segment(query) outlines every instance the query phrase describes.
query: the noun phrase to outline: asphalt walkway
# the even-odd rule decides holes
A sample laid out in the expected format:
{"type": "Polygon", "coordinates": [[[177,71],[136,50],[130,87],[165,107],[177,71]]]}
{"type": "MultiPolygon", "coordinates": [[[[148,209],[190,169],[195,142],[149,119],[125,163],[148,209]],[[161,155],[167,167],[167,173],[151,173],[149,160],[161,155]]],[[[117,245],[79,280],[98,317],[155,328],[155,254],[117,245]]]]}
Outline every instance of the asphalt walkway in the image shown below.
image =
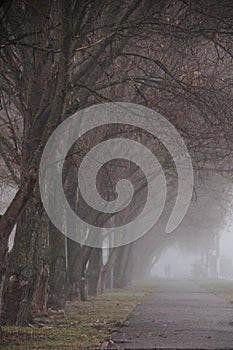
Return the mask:
{"type": "Polygon", "coordinates": [[[136,307],[127,320],[126,324],[118,328],[113,337],[114,342],[111,346],[112,348],[133,349],[233,349],[233,304],[219,298],[205,290],[192,281],[168,280],[162,280],[157,282],[155,287],[149,292],[144,302],[136,307]]]}

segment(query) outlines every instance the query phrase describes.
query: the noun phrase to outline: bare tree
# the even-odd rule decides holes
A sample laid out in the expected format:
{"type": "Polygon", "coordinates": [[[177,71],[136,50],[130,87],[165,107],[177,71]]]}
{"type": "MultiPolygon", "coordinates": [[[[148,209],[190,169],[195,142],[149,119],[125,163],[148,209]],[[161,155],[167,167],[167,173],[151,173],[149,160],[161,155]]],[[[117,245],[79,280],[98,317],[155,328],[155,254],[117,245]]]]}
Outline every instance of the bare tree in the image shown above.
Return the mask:
{"type": "MultiPolygon", "coordinates": [[[[220,172],[232,172],[229,160],[232,155],[232,62],[232,8],[229,1],[145,1],[136,0],[122,1],[84,1],[66,0],[49,2],[33,0],[28,3],[17,1],[9,3],[3,2],[1,9],[1,54],[0,58],[1,114],[0,154],[8,176],[18,189],[17,194],[4,214],[0,223],[0,279],[2,287],[7,265],[7,249],[9,236],[14,225],[17,224],[15,243],[9,262],[9,274],[23,277],[27,283],[17,307],[13,323],[26,324],[31,317],[31,304],[37,284],[38,273],[47,263],[50,253],[43,248],[49,240],[48,222],[40,201],[37,178],[41,154],[48,138],[60,122],[76,111],[97,102],[122,100],[143,104],[160,112],[173,123],[184,139],[193,157],[194,167],[199,171],[205,168],[216,169],[220,172]],[[19,256],[19,250],[23,258],[18,260],[17,269],[15,263],[19,256]],[[36,250],[38,241],[40,249],[36,250]]],[[[84,258],[79,278],[93,252],[83,249],[84,258]]],[[[163,163],[172,178],[171,161],[162,154],[163,163]]],[[[70,247],[70,264],[74,255],[70,247]]],[[[124,256],[125,265],[130,248],[124,256]]],[[[64,251],[63,239],[59,248],[64,251]]]]}

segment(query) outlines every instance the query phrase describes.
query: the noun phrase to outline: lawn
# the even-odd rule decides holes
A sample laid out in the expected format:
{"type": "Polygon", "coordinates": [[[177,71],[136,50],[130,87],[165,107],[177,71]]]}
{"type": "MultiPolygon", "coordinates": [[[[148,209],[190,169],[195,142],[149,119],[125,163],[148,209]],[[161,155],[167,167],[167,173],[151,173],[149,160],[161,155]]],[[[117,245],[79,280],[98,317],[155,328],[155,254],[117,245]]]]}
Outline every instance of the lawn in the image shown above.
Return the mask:
{"type": "Polygon", "coordinates": [[[135,306],[143,300],[145,294],[155,282],[134,283],[129,287],[118,290],[113,290],[84,302],[67,303],[64,312],[52,313],[47,317],[35,318],[32,325],[25,327],[3,326],[3,336],[4,344],[0,345],[0,349],[9,350],[31,350],[35,349],[52,350],[90,348],[98,347],[105,341],[111,339],[111,335],[115,328],[123,323],[126,317],[132,310],[135,306]]]}
{"type": "Polygon", "coordinates": [[[202,280],[204,281],[199,281],[199,285],[200,285],[210,292],[215,294],[216,295],[233,303],[233,281],[223,280],[202,280]]]}

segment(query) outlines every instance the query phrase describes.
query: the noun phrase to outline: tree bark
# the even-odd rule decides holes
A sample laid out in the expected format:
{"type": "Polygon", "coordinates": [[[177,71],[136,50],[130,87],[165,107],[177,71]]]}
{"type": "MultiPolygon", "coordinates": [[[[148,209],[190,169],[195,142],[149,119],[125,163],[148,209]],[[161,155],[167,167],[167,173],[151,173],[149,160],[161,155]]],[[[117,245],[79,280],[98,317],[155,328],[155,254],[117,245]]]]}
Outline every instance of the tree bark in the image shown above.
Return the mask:
{"type": "Polygon", "coordinates": [[[36,290],[34,294],[32,307],[33,311],[34,314],[39,315],[47,315],[47,306],[49,287],[49,264],[45,262],[41,268],[38,280],[38,284],[36,290]]]}
{"type": "Polygon", "coordinates": [[[121,247],[121,251],[117,258],[114,270],[114,288],[122,288],[126,286],[128,284],[129,278],[127,275],[127,269],[131,252],[131,244],[128,244],[128,245],[121,247]]]}
{"type": "Polygon", "coordinates": [[[54,309],[60,309],[64,307],[66,299],[67,289],[67,281],[66,258],[65,243],[66,237],[50,222],[49,231],[49,250],[50,272],[50,276],[49,287],[50,285],[49,295],[48,306],[54,309]]]}
{"type": "MultiPolygon", "coordinates": [[[[30,177],[23,184],[18,191],[10,205],[1,219],[0,224],[0,303],[1,301],[0,309],[2,313],[2,296],[3,288],[5,280],[5,277],[7,266],[8,243],[10,235],[13,229],[24,209],[28,203],[30,199],[34,189],[36,181],[37,181],[37,177],[35,173],[31,173],[30,177]]],[[[0,319],[3,317],[0,313],[0,319]]]]}
{"type": "Polygon", "coordinates": [[[98,292],[98,283],[102,266],[102,249],[98,248],[93,248],[92,252],[89,259],[88,272],[87,271],[88,279],[88,294],[94,296],[96,296],[98,292]]]}
{"type": "Polygon", "coordinates": [[[38,187],[33,199],[32,199],[21,217],[16,230],[14,245],[12,250],[9,255],[9,262],[5,284],[3,300],[4,300],[3,311],[3,319],[6,324],[26,325],[31,321],[32,313],[32,302],[34,294],[38,285],[39,274],[38,273],[43,265],[47,263],[48,234],[47,219],[45,215],[39,195],[39,191],[38,187]],[[11,309],[11,299],[15,299],[15,308],[13,313],[11,309]],[[17,283],[17,288],[12,287],[17,283]],[[12,314],[14,315],[12,319],[12,314]]]}

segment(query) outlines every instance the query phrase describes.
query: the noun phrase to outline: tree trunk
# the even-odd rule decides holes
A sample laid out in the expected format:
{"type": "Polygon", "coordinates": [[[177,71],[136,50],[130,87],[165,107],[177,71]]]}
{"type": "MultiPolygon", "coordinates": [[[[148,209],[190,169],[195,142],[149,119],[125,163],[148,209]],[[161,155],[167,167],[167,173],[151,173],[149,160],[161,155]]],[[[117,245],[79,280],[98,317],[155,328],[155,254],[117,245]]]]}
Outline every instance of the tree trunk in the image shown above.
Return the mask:
{"type": "Polygon", "coordinates": [[[102,266],[102,249],[98,248],[93,248],[92,252],[89,259],[88,272],[87,271],[88,279],[88,294],[91,295],[96,296],[98,292],[98,283],[101,270],[102,266]]]}
{"type": "Polygon", "coordinates": [[[111,250],[108,259],[107,263],[103,266],[101,270],[100,275],[99,285],[100,293],[103,293],[108,287],[109,289],[112,287],[111,284],[111,277],[110,275],[115,264],[117,258],[120,253],[120,247],[116,247],[112,249],[111,250]]]}
{"type": "Polygon", "coordinates": [[[17,227],[13,249],[9,255],[9,266],[7,272],[7,277],[5,283],[3,301],[3,319],[6,324],[26,325],[31,321],[32,313],[32,300],[38,284],[38,280],[39,276],[38,271],[40,271],[42,266],[47,263],[47,249],[48,243],[47,232],[47,218],[45,215],[39,196],[39,191],[38,188],[36,194],[23,214],[17,227]],[[12,300],[14,300],[14,311],[13,309],[12,300]]]}
{"type": "Polygon", "coordinates": [[[32,304],[33,313],[37,315],[47,315],[47,306],[49,287],[49,265],[50,264],[46,263],[42,266],[40,273],[38,281],[38,283],[33,299],[33,306],[32,304]]]}
{"type": "Polygon", "coordinates": [[[10,205],[3,216],[1,217],[0,226],[0,305],[0,320],[2,317],[2,296],[5,279],[5,276],[7,267],[7,263],[8,243],[10,235],[14,227],[27,204],[33,191],[37,178],[36,173],[31,173],[30,177],[23,184],[18,191],[10,205]]]}
{"type": "Polygon", "coordinates": [[[81,257],[82,251],[80,244],[69,239],[67,241],[68,263],[68,289],[69,287],[68,294],[68,299],[71,300],[80,300],[81,298],[81,291],[79,287],[79,282],[81,281],[82,275],[81,257]]]}
{"type": "Polygon", "coordinates": [[[49,284],[50,288],[49,295],[48,306],[54,309],[60,309],[64,307],[66,299],[67,289],[67,282],[66,259],[66,248],[65,250],[66,239],[64,235],[60,231],[56,229],[52,223],[50,223],[49,232],[49,248],[50,270],[50,279],[49,284]]]}
{"type": "Polygon", "coordinates": [[[77,300],[78,299],[84,301],[87,299],[87,288],[86,269],[87,263],[93,248],[86,246],[81,247],[78,243],[68,239],[68,267],[69,285],[70,289],[69,298],[73,300],[77,300]]]}
{"type": "MultiPolygon", "coordinates": [[[[47,52],[41,51],[35,51],[33,56],[30,54],[27,68],[29,80],[27,86],[26,97],[24,112],[24,122],[21,167],[21,173],[22,185],[15,198],[3,216],[0,225],[0,290],[2,290],[3,281],[7,266],[7,249],[9,236],[14,226],[18,221],[22,213],[23,209],[27,206],[27,210],[21,218],[17,229],[15,241],[16,245],[13,249],[11,256],[10,271],[11,275],[19,276],[27,281],[26,287],[16,295],[20,301],[16,303],[19,312],[16,312],[17,324],[27,324],[30,319],[31,311],[31,304],[37,280],[35,265],[40,271],[41,265],[36,263],[39,257],[36,250],[41,228],[35,217],[40,218],[40,212],[41,202],[38,206],[38,199],[30,201],[30,208],[27,204],[34,188],[37,177],[34,171],[27,175],[30,169],[38,169],[41,153],[44,145],[49,136],[53,131],[63,114],[67,90],[68,79],[69,61],[71,54],[72,41],[71,28],[71,3],[68,1],[62,1],[60,5],[62,16],[62,20],[60,40],[61,53],[59,57],[59,71],[57,74],[57,79],[53,79],[55,72],[47,69],[52,61],[52,57],[48,58],[47,52]],[[52,78],[45,83],[45,79],[48,74],[52,78]],[[50,121],[49,128],[48,125],[48,119],[50,121]],[[54,80],[56,87],[54,90],[54,80]],[[47,83],[51,82],[51,86],[47,83]],[[16,263],[18,260],[19,266],[16,263]]],[[[30,8],[28,15],[34,30],[38,35],[32,40],[36,40],[37,45],[42,47],[47,45],[48,39],[47,22],[48,16],[48,7],[45,1],[33,1],[30,8]]],[[[9,303],[9,297],[5,294],[6,305],[4,305],[5,314],[4,319],[10,321],[11,317],[6,307],[9,303]]]]}
{"type": "Polygon", "coordinates": [[[130,255],[131,251],[131,244],[128,244],[128,245],[121,247],[121,251],[117,258],[116,263],[114,269],[114,288],[121,288],[125,287],[128,283],[127,269],[130,255]]]}

